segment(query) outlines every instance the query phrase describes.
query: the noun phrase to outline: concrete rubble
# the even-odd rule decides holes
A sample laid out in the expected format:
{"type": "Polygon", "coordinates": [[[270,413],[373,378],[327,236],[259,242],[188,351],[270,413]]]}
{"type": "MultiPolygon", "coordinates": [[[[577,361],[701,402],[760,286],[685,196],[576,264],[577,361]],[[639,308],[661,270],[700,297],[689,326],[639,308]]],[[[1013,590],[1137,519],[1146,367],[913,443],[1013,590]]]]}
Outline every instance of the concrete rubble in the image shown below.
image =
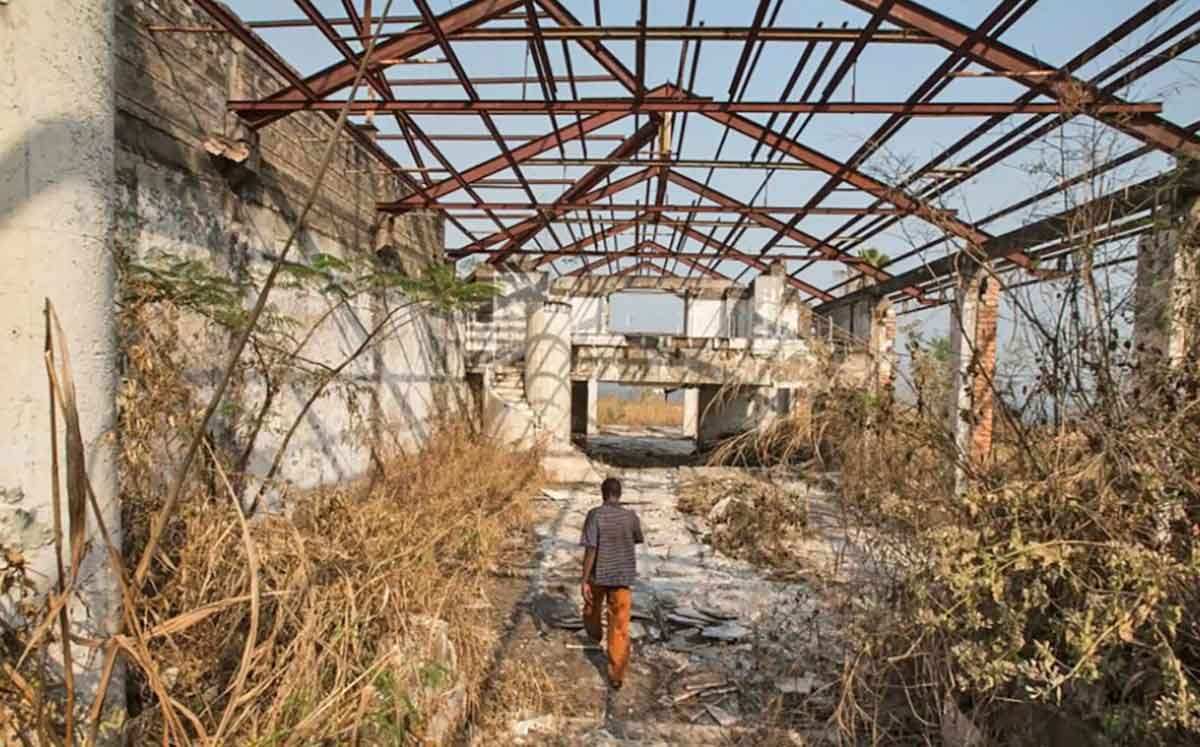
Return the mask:
{"type": "MultiPolygon", "coordinates": [[[[826,626],[816,592],[805,582],[775,580],[749,563],[724,556],[703,541],[710,535],[709,521],[682,513],[677,506],[683,481],[721,477],[728,470],[690,467],[614,468],[596,464],[596,472],[621,478],[626,502],[639,514],[647,543],[638,548],[639,580],[634,589],[632,634],[635,662],[653,662],[656,671],[668,673],[658,684],[657,705],[674,714],[668,725],[680,731],[665,739],[645,723],[619,724],[640,731],[637,737],[605,723],[570,732],[571,720],[550,721],[535,714],[512,726],[521,744],[542,744],[537,733],[576,740],[570,743],[606,745],[703,744],[712,732],[726,733],[751,719],[748,704],[780,698],[801,699],[819,696],[823,688],[816,674],[822,661],[814,661],[813,672],[798,673],[765,668],[763,661],[786,662],[812,642],[812,630],[826,626]]],[[[551,486],[542,494],[552,516],[537,528],[540,558],[529,609],[547,645],[573,651],[592,646],[583,630],[578,593],[582,556],[579,540],[586,513],[600,502],[597,482],[551,486]]],[[[610,435],[603,446],[606,458],[625,449],[636,452],[644,446],[636,440],[610,435]]],[[[791,490],[809,490],[812,486],[790,485],[791,490]]],[[[825,655],[837,659],[830,644],[825,655]]],[[[824,642],[834,644],[833,633],[824,642]]]]}

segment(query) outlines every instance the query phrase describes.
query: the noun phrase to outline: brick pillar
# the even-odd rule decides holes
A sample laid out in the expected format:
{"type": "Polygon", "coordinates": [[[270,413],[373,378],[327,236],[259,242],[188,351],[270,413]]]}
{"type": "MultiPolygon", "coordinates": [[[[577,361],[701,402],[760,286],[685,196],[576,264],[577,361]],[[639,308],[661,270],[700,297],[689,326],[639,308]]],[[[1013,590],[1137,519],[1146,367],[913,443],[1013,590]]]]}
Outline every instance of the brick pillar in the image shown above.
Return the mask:
{"type": "Polygon", "coordinates": [[[872,358],[874,375],[872,383],[880,393],[889,393],[893,390],[895,370],[895,346],[897,325],[895,307],[886,299],[880,299],[872,306],[869,340],[869,352],[872,358]]]}
{"type": "MultiPolygon", "coordinates": [[[[986,460],[991,450],[994,412],[994,380],[996,357],[996,329],[1000,292],[1000,283],[982,267],[976,267],[960,275],[951,324],[952,359],[955,363],[953,385],[950,392],[949,427],[962,459],[968,464],[980,464],[986,460]]],[[[955,481],[961,489],[965,475],[960,467],[955,481]]]]}

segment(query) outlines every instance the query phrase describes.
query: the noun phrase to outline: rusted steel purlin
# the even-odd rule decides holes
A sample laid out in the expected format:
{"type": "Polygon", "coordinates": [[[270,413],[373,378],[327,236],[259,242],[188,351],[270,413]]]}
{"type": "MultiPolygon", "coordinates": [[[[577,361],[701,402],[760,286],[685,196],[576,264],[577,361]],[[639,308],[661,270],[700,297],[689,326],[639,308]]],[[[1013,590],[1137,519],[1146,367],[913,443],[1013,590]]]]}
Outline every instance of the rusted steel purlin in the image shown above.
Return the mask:
{"type": "MultiPolygon", "coordinates": [[[[490,100],[438,100],[416,99],[381,101],[355,101],[348,108],[353,115],[398,111],[426,115],[457,115],[475,113],[482,115],[542,115],[560,113],[584,113],[619,112],[628,114],[673,113],[691,112],[704,114],[723,113],[751,114],[760,113],[845,114],[902,114],[909,117],[972,117],[996,115],[1081,113],[1095,115],[1144,115],[1161,113],[1161,102],[1121,102],[1072,105],[1068,103],[946,102],[911,104],[901,102],[808,102],[754,101],[722,102],[690,97],[670,100],[592,99],[578,101],[490,100]]],[[[228,105],[231,110],[241,115],[303,111],[340,111],[347,103],[339,100],[284,102],[231,100],[228,105]]]]}
{"type": "MultiPolygon", "coordinates": [[[[1018,20],[1036,4],[1036,0],[1002,0],[992,12],[984,19],[959,48],[953,51],[909,96],[907,103],[916,104],[929,99],[941,92],[951,82],[950,73],[964,68],[967,63],[963,58],[965,46],[993,34],[997,37],[1018,20]]],[[[898,114],[885,121],[846,162],[855,167],[885,145],[910,119],[898,114]]],[[[790,223],[794,225],[819,204],[842,182],[839,176],[829,178],[808,202],[805,210],[794,215],[790,223]]],[[[777,233],[760,251],[766,254],[783,236],[777,233]]],[[[832,235],[844,235],[844,228],[854,224],[855,218],[832,235]]],[[[803,272],[809,265],[803,265],[792,274],[803,272]]],[[[873,205],[880,205],[885,202],[880,198],[873,205]]],[[[899,187],[907,186],[908,182],[902,182],[899,187]]]]}
{"type": "MultiPolygon", "coordinates": [[[[966,175],[932,185],[923,195],[934,200],[962,183],[969,176],[981,172],[1002,161],[1065,123],[1068,118],[1057,118],[1044,123],[1042,117],[1035,117],[994,140],[964,163],[971,169],[966,175]]],[[[1063,71],[1070,74],[1127,37],[1178,0],[1156,0],[1143,7],[1065,65],[1063,71]]],[[[1154,36],[1151,40],[1124,56],[1091,79],[1090,84],[1099,85],[1137,59],[1189,28],[1200,23],[1200,10],[1154,36]]],[[[902,182],[902,186],[913,183],[1005,121],[1005,117],[992,117],[973,129],[959,140],[938,154],[902,182]]],[[[881,217],[855,233],[858,239],[848,248],[860,245],[894,225],[896,221],[881,217]]],[[[1117,81],[1124,86],[1166,64],[1172,55],[1154,55],[1145,64],[1138,67],[1136,77],[1123,76],[1117,81]]],[[[893,259],[897,263],[916,256],[944,242],[944,238],[922,245],[893,259]]],[[[1039,194],[1034,202],[1052,196],[1079,182],[1062,183],[1039,194]]],[[[835,229],[835,235],[845,235],[862,218],[854,218],[835,229]]],[[[977,225],[982,226],[1013,211],[1002,211],[979,221],[977,225]]],[[[1028,102],[1038,95],[1035,90],[1018,97],[1017,102],[1028,102]]],[[[832,291],[853,282],[852,277],[828,289],[832,291]]],[[[1103,92],[1118,90],[1112,82],[1103,85],[1103,92]]],[[[1154,150],[1154,146],[1148,145],[1138,151],[1141,156],[1154,150]]],[[[1193,44],[1200,40],[1200,36],[1193,34],[1193,44]]],[[[1180,52],[1191,47],[1185,44],[1179,48],[1180,52]]],[[[1022,201],[1021,208],[1034,203],[1022,201]]]]}
{"type": "Polygon", "coordinates": [[[637,263],[613,274],[620,276],[634,275],[643,270],[652,270],[655,275],[663,276],[678,277],[675,273],[666,268],[660,266],[647,259],[643,259],[637,263]]]}
{"type": "MultiPolygon", "coordinates": [[[[785,0],[745,3],[746,26],[705,26],[702,1],[654,8],[645,0],[602,19],[600,0],[593,0],[594,25],[581,24],[563,0],[464,0],[436,16],[428,0],[414,0],[419,16],[389,15],[366,70],[367,97],[350,105],[349,133],[411,192],[376,207],[384,212],[439,211],[463,234],[466,244],[446,252],[451,259],[481,254],[494,263],[531,255],[541,266],[565,257],[595,258],[570,272],[675,273],[678,268],[712,277],[727,260],[761,273],[775,261],[791,262],[789,283],[824,304],[848,283],[820,289],[798,277],[815,261],[838,261],[894,292],[927,304],[941,278],[908,282],[916,254],[947,242],[998,256],[999,266],[1033,267],[1024,247],[1003,245],[983,227],[1080,183],[1070,179],[973,223],[938,207],[938,198],[1081,115],[1095,119],[1145,144],[1093,172],[1102,173],[1158,150],[1186,159],[1200,157],[1195,129],[1168,122],[1159,102],[1124,101],[1118,93],[1200,43],[1200,11],[1178,15],[1156,29],[1153,37],[1084,82],[1074,77],[1079,69],[1177,5],[1179,0],[1141,1],[1129,17],[1059,69],[999,40],[1039,0],[997,0],[983,21],[970,28],[913,0],[842,0],[865,14],[861,27],[776,26],[785,0]],[[861,100],[853,82],[869,45],[914,45],[945,47],[947,57],[903,100],[861,100]],[[912,174],[889,181],[867,175],[868,160],[910,121],[924,117],[977,117],[982,121],[912,174]],[[865,242],[908,216],[933,225],[943,236],[895,259],[889,268],[873,268],[852,253],[865,242]],[[835,158],[809,146],[810,128],[825,117],[885,114],[886,120],[847,158],[835,158]],[[464,64],[461,45],[494,42],[527,44],[526,71],[495,69],[475,78],[464,64]],[[971,64],[1028,89],[1010,101],[987,101],[967,94],[949,102],[939,96],[949,83],[980,73],[971,64]],[[756,204],[777,172],[810,169],[827,175],[817,190],[785,205],[756,204]],[[792,44],[794,65],[770,83],[778,98],[758,93],[766,82],[755,72],[767,44],[792,44]],[[717,151],[683,157],[689,115],[701,116],[719,126],[717,151]],[[738,200],[721,190],[730,168],[767,170],[752,198],[738,200]],[[706,70],[704,91],[695,87],[702,49],[720,41],[730,53],[727,71],[706,70]],[[435,116],[477,120],[483,129],[425,134],[417,119],[435,116]],[[495,149],[469,166],[450,158],[449,143],[490,143],[495,149]],[[419,62],[448,64],[454,77],[402,77],[395,66],[419,62]],[[823,239],[803,229],[807,218],[825,215],[849,218],[823,239]],[[874,198],[857,207],[826,205],[827,197],[853,190],[874,198]],[[722,150],[741,136],[749,140],[749,159],[722,161],[722,150]],[[963,158],[972,144],[1015,115],[1016,125],[963,158]],[[521,97],[483,98],[481,86],[520,86],[521,97]],[[404,141],[413,166],[401,166],[382,146],[404,141]],[[492,235],[475,236],[460,222],[486,219],[496,226],[492,235]],[[664,76],[656,50],[669,42],[678,45],[664,76]],[[371,124],[374,114],[388,114],[399,130],[381,133],[371,124]],[[571,54],[580,51],[598,67],[581,76],[571,54]],[[744,238],[751,228],[767,231],[768,241],[746,248],[744,238]],[[534,167],[562,169],[561,178],[526,178],[534,167]],[[584,83],[608,84],[603,97],[580,95],[584,83]],[[427,98],[398,98],[396,90],[432,88],[427,98]],[[532,133],[528,117],[547,117],[547,134],[532,133]],[[521,192],[484,200],[480,190],[516,188],[521,192]],[[693,179],[677,171],[689,167],[707,168],[707,178],[693,179]],[[537,241],[548,232],[558,247],[546,249],[537,241]],[[807,253],[782,254],[783,240],[807,253]],[[570,232],[570,244],[559,240],[555,224],[570,232]],[[719,98],[708,98],[721,72],[719,98]],[[595,148],[601,141],[615,144],[608,152],[595,148]],[[607,44],[623,42],[619,56],[607,44]]],[[[214,0],[196,2],[279,76],[282,88],[261,100],[228,102],[250,128],[261,128],[295,111],[318,111],[332,117],[341,109],[373,29],[381,27],[370,0],[339,0],[345,18],[332,18],[316,0],[292,0],[303,18],[242,21],[214,0]],[[303,78],[252,29],[316,28],[343,59],[303,78]]],[[[1110,233],[1123,236],[1135,228],[1112,225],[1110,233]]]]}
{"type": "MultiPolygon", "coordinates": [[[[842,0],[870,12],[890,5],[885,11],[887,19],[904,27],[929,33],[945,45],[956,48],[972,34],[969,28],[917,3],[906,0],[842,0]]],[[[1177,153],[1193,158],[1200,158],[1200,145],[1177,125],[1157,117],[1141,117],[1129,118],[1108,116],[1102,110],[1093,114],[1110,125],[1144,142],[1168,153],[1177,153]]],[[[1012,79],[1041,93],[1074,106],[1095,102],[1121,103],[1115,95],[1104,93],[1069,74],[1050,78],[1012,79]]],[[[992,69],[1008,73],[1016,73],[1052,69],[1048,63],[999,42],[986,44],[969,44],[966,53],[975,61],[992,69]]]]}

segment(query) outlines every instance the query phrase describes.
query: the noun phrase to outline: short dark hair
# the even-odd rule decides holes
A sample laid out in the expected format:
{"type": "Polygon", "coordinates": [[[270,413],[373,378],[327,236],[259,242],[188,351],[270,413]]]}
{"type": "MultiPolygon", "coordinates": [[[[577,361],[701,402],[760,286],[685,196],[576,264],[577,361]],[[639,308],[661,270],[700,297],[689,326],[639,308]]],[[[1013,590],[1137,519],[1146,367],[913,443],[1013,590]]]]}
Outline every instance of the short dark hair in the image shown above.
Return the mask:
{"type": "Polygon", "coordinates": [[[601,492],[602,496],[605,501],[616,500],[620,498],[622,493],[622,486],[620,481],[615,478],[609,477],[602,482],[601,487],[601,492]]]}

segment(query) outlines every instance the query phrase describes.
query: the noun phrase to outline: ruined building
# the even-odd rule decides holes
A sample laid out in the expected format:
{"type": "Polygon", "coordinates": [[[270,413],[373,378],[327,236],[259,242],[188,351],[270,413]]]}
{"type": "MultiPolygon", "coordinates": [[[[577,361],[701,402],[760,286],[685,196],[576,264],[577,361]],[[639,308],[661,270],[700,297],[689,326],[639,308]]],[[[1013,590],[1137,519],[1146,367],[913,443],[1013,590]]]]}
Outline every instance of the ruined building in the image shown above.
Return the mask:
{"type": "MultiPolygon", "coordinates": [[[[688,89],[694,53],[721,37],[694,25],[610,27],[580,19],[560,0],[467,0],[445,10],[420,0],[381,20],[360,1],[338,19],[303,1],[279,11],[209,0],[12,0],[0,3],[0,243],[4,253],[0,461],[0,544],[19,548],[42,578],[52,578],[51,449],[44,350],[46,299],[54,305],[69,347],[92,489],[114,532],[120,532],[118,455],[122,372],[134,352],[119,325],[135,269],[197,261],[234,281],[247,309],[302,218],[288,262],[373,262],[402,277],[419,278],[427,266],[483,257],[469,277],[498,286],[498,296],[466,313],[409,303],[401,287],[354,296],[303,344],[306,358],[334,368],[386,317],[404,322],[342,373],[355,387],[330,389],[306,414],[275,477],[300,490],[365,475],[372,457],[349,435],[374,428],[405,447],[420,442],[439,403],[452,399],[475,409],[490,436],[517,443],[548,442],[550,471],[567,480],[589,469],[575,450],[597,427],[595,408],[600,383],[642,384],[684,389],[686,435],[708,444],[808,404],[817,350],[833,356],[836,378],[866,391],[889,392],[895,378],[897,313],[949,305],[955,376],[947,427],[969,458],[985,459],[990,445],[998,305],[1004,285],[1048,276],[1053,261],[1080,241],[1066,227],[1085,210],[1104,209],[1104,236],[1141,235],[1139,335],[1170,358],[1192,333],[1183,286],[1193,274],[1198,208],[1195,129],[1167,120],[1161,102],[1125,101],[1120,90],[1171,59],[1152,51],[1192,28],[1174,26],[1091,81],[1072,72],[1151,22],[1162,3],[1130,4],[1131,14],[1105,40],[1062,69],[998,41],[1018,3],[1002,2],[973,29],[911,1],[845,0],[864,20],[862,29],[770,26],[762,3],[751,25],[722,31],[738,48],[731,95],[753,74],[763,40],[796,50],[792,82],[770,102],[688,89]],[[1071,117],[1091,117],[1129,140],[1130,152],[1171,158],[1156,174],[1070,209],[1003,228],[945,208],[935,199],[1071,117]],[[907,122],[944,115],[985,122],[915,176],[886,183],[861,165],[907,122]],[[906,100],[870,101],[843,93],[861,51],[875,46],[932,48],[949,57],[906,100]],[[812,189],[774,205],[683,174],[685,168],[763,170],[759,154],[817,177],[812,189]],[[463,68],[459,47],[515,40],[532,54],[527,97],[493,96],[463,68]],[[677,295],[685,308],[682,333],[651,336],[613,332],[607,299],[631,288],[677,295]],[[791,122],[854,113],[888,118],[847,157],[833,157],[808,144],[791,122]],[[870,237],[901,220],[917,221],[938,235],[919,250],[877,267],[856,253],[870,237]],[[690,161],[679,153],[689,117],[755,151],[750,157],[690,161]],[[1020,89],[1005,101],[932,99],[966,67],[1020,89]],[[647,36],[683,43],[678,70],[646,69],[647,36]],[[439,64],[442,96],[428,99],[405,76],[419,60],[439,64]],[[1008,117],[1030,117],[961,166],[962,150],[1008,117]],[[323,44],[317,65],[298,43],[267,42],[290,27],[323,44]],[[600,72],[587,81],[546,51],[559,45],[600,72]],[[844,267],[848,278],[830,287],[805,273],[814,262],[844,267]],[[805,227],[815,215],[851,224],[823,239],[805,227]],[[370,35],[382,30],[351,105],[346,105],[370,35]],[[528,180],[522,170],[549,163],[571,178],[528,180]],[[432,122],[451,115],[471,118],[469,128],[441,134],[432,122]],[[857,202],[824,203],[834,191],[854,191],[857,202]],[[632,46],[629,61],[608,48],[609,39],[632,46]],[[539,113],[550,129],[507,114],[539,113]],[[591,148],[569,158],[564,146],[591,148]],[[854,228],[856,242],[834,240],[854,228]]],[[[193,320],[163,332],[194,366],[182,372],[202,403],[213,391],[237,335],[193,320]]],[[[305,405],[297,390],[278,393],[278,411],[246,456],[248,479],[265,480],[288,423],[305,405]]],[[[270,383],[247,378],[233,381],[210,427],[216,437],[239,429],[270,383]]],[[[271,313],[304,330],[327,309],[304,290],[282,282],[271,295],[271,313]]],[[[113,623],[114,581],[97,564],[83,581],[92,625],[113,623]]]]}

